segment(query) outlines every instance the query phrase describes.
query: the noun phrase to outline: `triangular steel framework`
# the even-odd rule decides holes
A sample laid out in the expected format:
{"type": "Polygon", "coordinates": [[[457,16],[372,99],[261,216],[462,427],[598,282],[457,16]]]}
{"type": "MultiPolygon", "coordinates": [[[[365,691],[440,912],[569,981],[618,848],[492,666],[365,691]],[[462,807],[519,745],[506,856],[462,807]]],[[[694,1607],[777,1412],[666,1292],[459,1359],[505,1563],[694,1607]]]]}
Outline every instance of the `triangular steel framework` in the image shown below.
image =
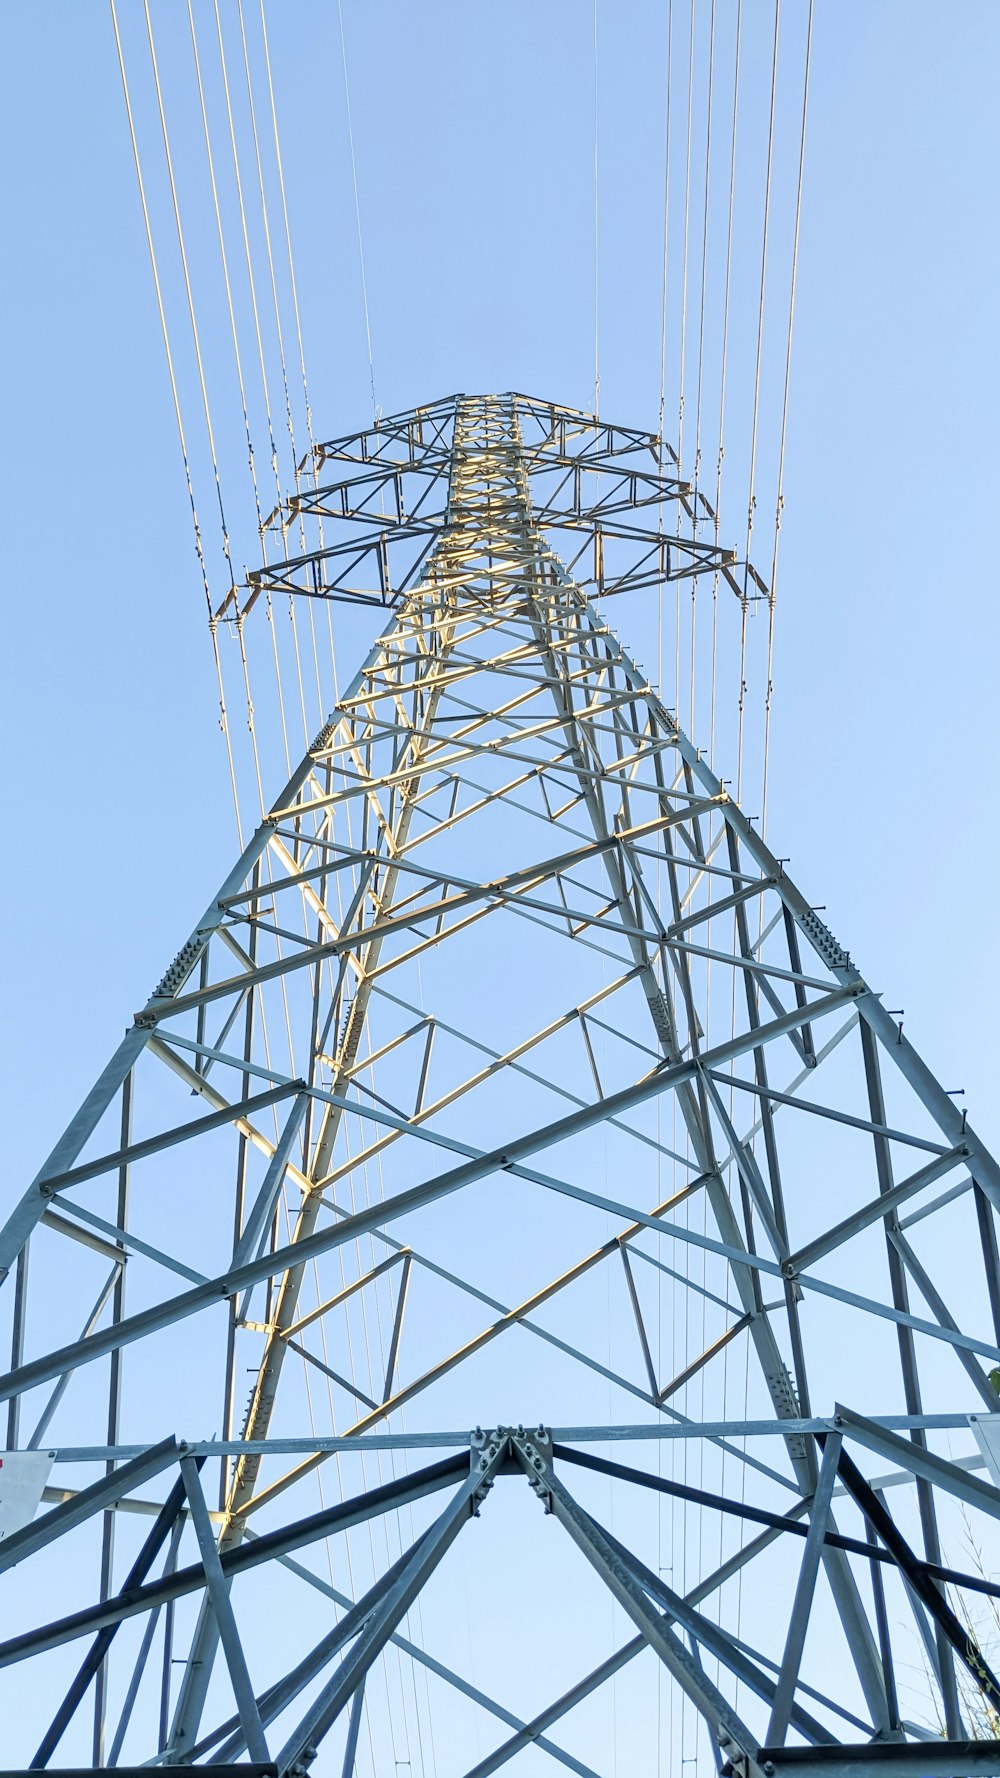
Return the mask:
{"type": "MultiPolygon", "coordinates": [[[[649,1752],[663,1685],[701,1725],[697,1770],[944,1774],[1000,1771],[998,1743],[971,1739],[1000,1701],[975,1611],[1000,1588],[954,1552],[1000,1516],[1000,1493],[983,1475],[972,1422],[1000,1405],[988,1370],[1000,1362],[999,1168],[860,972],[678,725],[590,598],[712,573],[746,599],[761,583],[698,529],[714,516],[651,435],[516,395],[449,399],[316,448],[315,484],[270,517],[270,534],[321,526],[315,547],[254,574],[217,615],[246,617],[262,592],[387,605],[388,625],[0,1234],[9,1319],[8,1451],[50,1449],[61,1467],[42,1514],[0,1542],[10,1592],[1,1657],[7,1763],[73,1758],[82,1770],[147,1762],[287,1773],[381,1769],[386,1725],[365,1700],[384,1654],[416,1663],[456,1701],[507,1726],[494,1752],[473,1758],[453,1734],[438,1769],[481,1778],[516,1758],[593,1774],[577,1713],[642,1657],[649,1752]],[[434,1655],[404,1621],[496,1477],[522,1471],[635,1631],[547,1707],[519,1712],[434,1655]],[[383,1552],[349,1588],[306,1559],[335,1534],[390,1521],[383,1552]],[[902,1673],[918,1661],[927,1680],[923,1718],[907,1709],[902,1673]],[[601,1524],[599,1491],[614,1482],[627,1506],[617,1532],[601,1524]],[[335,1465],[347,1498],[331,1507],[314,1490],[335,1465]],[[655,1554],[661,1501],[670,1502],[670,1563],[655,1554]],[[452,1490],[436,1518],[422,1502],[452,1490]]],[[[548,1604],[563,1651],[591,1595],[524,1593],[523,1635],[548,1604]]]]}

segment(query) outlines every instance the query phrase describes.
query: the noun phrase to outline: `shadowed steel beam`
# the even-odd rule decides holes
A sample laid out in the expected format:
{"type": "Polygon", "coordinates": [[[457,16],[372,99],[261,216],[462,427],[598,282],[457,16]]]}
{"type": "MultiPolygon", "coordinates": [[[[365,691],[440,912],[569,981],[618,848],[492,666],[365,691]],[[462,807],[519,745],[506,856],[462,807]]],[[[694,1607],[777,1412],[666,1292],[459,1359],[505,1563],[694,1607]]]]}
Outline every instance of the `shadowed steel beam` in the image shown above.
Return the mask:
{"type": "Polygon", "coordinates": [[[765,1770],[792,1778],[993,1778],[1000,1769],[1000,1741],[932,1740],[911,1744],[869,1743],[846,1745],[831,1748],[761,1747],[759,1756],[765,1770]]]}
{"type": "MultiPolygon", "coordinates": [[[[223,1552],[220,1558],[226,1580],[275,1558],[422,1497],[452,1484],[467,1468],[467,1460],[460,1457],[448,1459],[257,1538],[251,1545],[223,1552]]],[[[199,1590],[205,1582],[202,1565],[192,1565],[134,1590],[127,1600],[110,1600],[52,1621],[44,1626],[0,1643],[0,1666],[4,1666],[159,1605],[199,1590]]]]}
{"type": "MultiPolygon", "coordinates": [[[[135,1660],[107,1761],[109,1767],[117,1766],[156,1631],[161,1609],[157,1607],[150,1612],[135,1660]]],[[[180,1516],[174,1523],[162,1572],[166,1575],[173,1571],[184,1526],[180,1516]]],[[[165,1636],[165,1650],[168,1641],[165,1636]]]]}
{"type": "Polygon", "coordinates": [[[960,1658],[977,1686],[995,1711],[1000,1705],[1000,1684],[985,1660],[970,1629],[957,1618],[934,1581],[929,1578],[925,1566],[914,1553],[899,1531],[887,1509],[867,1483],[845,1450],[840,1451],[839,1466],[841,1479],[870,1524],[892,1553],[911,1586],[960,1658]]]}
{"type": "Polygon", "coordinates": [[[359,1636],[354,1647],[330,1681],[323,1688],[277,1757],[280,1778],[301,1763],[310,1764],[312,1753],[359,1684],[363,1684],[371,1663],[379,1655],[426,1581],[471,1515],[475,1500],[488,1487],[507,1456],[507,1441],[499,1440],[493,1453],[473,1463],[472,1472],[411,1554],[410,1559],[359,1636]]]}
{"type": "Polygon", "coordinates": [[[994,1518],[1000,1518],[1000,1491],[988,1482],[980,1481],[966,1470],[918,1445],[902,1438],[892,1431],[838,1403],[835,1408],[834,1427],[839,1428],[853,1441],[861,1444],[912,1473],[949,1492],[966,1504],[977,1508],[994,1518]]]}
{"type": "Polygon", "coordinates": [[[365,1682],[362,1678],[352,1700],[342,1770],[342,1778],[352,1778],[354,1770],[361,1719],[364,1702],[365,1682]]]}
{"type": "MultiPolygon", "coordinates": [[[[728,1497],[609,1461],[555,1442],[552,1457],[679,1499],[804,1539],[809,1536],[809,1527],[789,1515],[780,1515],[728,1497]]],[[[823,1532],[822,1544],[883,1563],[893,1563],[889,1551],[873,1548],[864,1541],[828,1529],[823,1532]]],[[[927,1562],[927,1572],[935,1578],[1000,1597],[1000,1585],[983,1578],[927,1562]]],[[[823,1426],[816,1424],[812,1430],[838,1436],[833,1421],[823,1426]]],[[[776,1423],[775,1431],[786,1431],[780,1423],[776,1423]]],[[[802,1512],[808,1503],[803,1500],[798,1507],[802,1512]]]]}
{"type": "Polygon", "coordinates": [[[40,1519],[5,1538],[0,1546],[0,1572],[14,1565],[96,1513],[151,1479],[172,1463],[185,1448],[172,1437],[152,1447],[46,1514],[40,1519]]]}
{"type": "MultiPolygon", "coordinates": [[[[717,1626],[582,1513],[575,1534],[710,1725],[720,1759],[762,1763],[718,1689],[749,1684],[783,1729],[812,1733],[797,1669],[820,1561],[876,1734],[898,1728],[885,1567],[896,1565],[931,1654],[929,1682],[951,1737],[961,1736],[952,1642],[918,1589],[979,1584],[944,1566],[933,1503],[998,1512],[984,1483],[927,1452],[930,1433],[965,1421],[921,1409],[992,1401],[981,1363],[1000,1359],[1000,1171],[959,1111],[589,599],[709,571],[741,594],[730,558],[698,523],[712,521],[661,439],[513,394],[459,398],[387,418],[313,454],[314,483],[268,516],[274,562],[227,596],[221,612],[242,622],[265,587],[394,607],[386,628],[0,1235],[0,1275],[18,1256],[9,1377],[0,1380],[13,1430],[24,1390],[55,1386],[43,1432],[65,1461],[150,1460],[125,1441],[147,1432],[159,1373],[219,1348],[224,1436],[174,1454],[222,1457],[218,1513],[200,1521],[244,1721],[209,1738],[255,1739],[309,1670],[298,1759],[339,1712],[360,1722],[371,1638],[405,1644],[391,1618],[428,1549],[424,1539],[379,1586],[350,1655],[321,1639],[290,1673],[263,1669],[256,1715],[227,1600],[234,1575],[463,1479],[468,1454],[289,1526],[285,1496],[330,1454],[395,1449],[366,1431],[410,1402],[471,1384],[485,1344],[510,1333],[493,1365],[522,1402],[543,1339],[555,1374],[592,1388],[598,1376],[660,1424],[576,1429],[578,1438],[711,1440],[709,1486],[671,1495],[747,1542],[698,1585],[724,1618],[717,1626]],[[848,1397],[869,1338],[892,1352],[876,1420],[856,1426],[897,1468],[871,1489],[913,1480],[927,1557],[804,1522],[818,1489],[815,1437],[855,1435],[811,1408],[814,1352],[827,1339],[848,1397]],[[595,1266],[610,1265],[640,1335],[617,1371],[585,1350],[595,1266]],[[645,1301],[663,1282],[694,1297],[704,1333],[660,1378],[645,1301]],[[511,1215],[509,1304],[444,1264],[467,1222],[486,1267],[494,1219],[511,1215]],[[101,1244],[129,1254],[129,1315],[53,1351],[93,1302],[101,1244]],[[298,1342],[314,1321],[324,1347],[302,1355],[331,1379],[329,1439],[297,1440],[298,1342]],[[776,1608],[743,1591],[767,1625],[741,1643],[726,1631],[723,1580],[785,1565],[776,1608]],[[761,1420],[728,1421],[724,1345],[744,1329],[761,1420]],[[978,1224],[958,1321],[937,1278],[973,1193],[978,1224]],[[103,1383],[106,1356],[124,1407],[103,1447],[69,1448],[103,1383]],[[743,1512],[710,1485],[724,1451],[755,1470],[753,1504],[743,1512]],[[707,1394],[697,1427],[662,1402],[695,1376],[707,1394]],[[105,1223],[115,1171],[137,1179],[129,1212],[105,1223]],[[647,1213],[645,1181],[666,1163],[681,1186],[647,1213]],[[735,1090],[752,1092],[756,1125],[743,1134],[731,1113],[735,1090]],[[234,1388],[246,1358],[256,1379],[241,1422],[234,1388]],[[139,1118],[134,1135],[116,1115],[134,1077],[139,1118]],[[607,1184],[587,1158],[600,1131],[609,1138],[607,1184]],[[380,1267],[344,1250],[364,1238],[391,1255],[380,1267]],[[922,1227],[919,1259],[901,1240],[898,1212],[922,1227]],[[170,1220],[170,1173],[185,1180],[184,1214],[170,1220]],[[370,1306],[386,1348],[376,1361],[366,1334],[370,1306]],[[252,1512],[276,1528],[243,1545],[252,1512]],[[939,1349],[955,1349],[949,1394],[939,1349]],[[726,1073],[747,1058],[752,1081],[726,1073]],[[299,555],[282,547],[302,525],[299,555]]],[[[91,1511],[106,1515],[98,1601],[22,1634],[0,1646],[3,1665],[144,1613],[145,1633],[116,1637],[100,1679],[138,1701],[126,1658],[139,1642],[141,1676],[158,1611],[197,1593],[199,1613],[179,1611],[164,1640],[160,1710],[128,1731],[151,1758],[193,1759],[219,1639],[201,1564],[110,1594],[113,1510],[158,1512],[117,1476],[114,1495],[68,1497],[3,1552],[9,1560],[38,1552],[91,1511]],[[174,1653],[182,1675],[169,1728],[174,1653]]],[[[510,1737],[489,1768],[534,1745],[582,1771],[537,1728],[570,1708],[564,1698],[528,1725],[490,1703],[510,1737]]],[[[749,563],[743,592],[768,592],[749,563]]]]}
{"type": "MultiPolygon", "coordinates": [[[[541,1488],[547,1493],[552,1511],[638,1629],[715,1734],[732,1749],[731,1757],[741,1757],[746,1763],[747,1778],[764,1778],[755,1758],[756,1738],[649,1602],[630,1568],[624,1563],[603,1534],[553,1474],[547,1470],[541,1488]]],[[[519,1446],[513,1448],[533,1485],[536,1479],[524,1461],[519,1446]]]]}
{"type": "MultiPolygon", "coordinates": [[[[92,1680],[99,1672],[119,1627],[116,1622],[99,1633],[68,1690],[35,1754],[32,1768],[44,1768],[55,1749],[92,1680]]],[[[183,1505],[186,1489],[182,1478],[174,1485],[139,1553],[128,1573],[119,1594],[126,1594],[144,1580],[157,1555],[174,1528],[183,1505]]],[[[199,1469],[205,1459],[194,1459],[195,1467],[199,1469]]]]}
{"type": "MultiPolygon", "coordinates": [[[[591,1515],[587,1514],[590,1524],[604,1539],[646,1593],[664,1608],[664,1622],[676,1622],[686,1631],[694,1653],[700,1656],[701,1646],[726,1668],[755,1695],[770,1703],[776,1695],[776,1683],[759,1665],[750,1650],[697,1610],[693,1603],[680,1595],[642,1562],[591,1515]]],[[[814,1742],[824,1742],[831,1738],[828,1731],[801,1706],[792,1705],[792,1717],[796,1728],[814,1742]]]]}
{"type": "MultiPolygon", "coordinates": [[[[422,1537],[407,1549],[345,1614],[335,1626],[284,1678],[261,1693],[258,1699],[260,1718],[265,1727],[290,1704],[341,1648],[362,1629],[384,1595],[407,1566],[422,1541],[422,1537]]],[[[190,1751],[189,1759],[198,1759],[226,1736],[215,1755],[220,1760],[233,1758],[243,1751],[246,1743],[238,1717],[229,1719],[206,1736],[190,1751]]]]}
{"type": "MultiPolygon", "coordinates": [[[[519,1733],[526,1727],[522,1719],[430,1654],[426,1650],[396,1631],[390,1641],[414,1661],[443,1680],[485,1711],[519,1733]]],[[[341,1608],[350,1609],[353,1602],[349,1597],[291,1558],[281,1558],[283,1565],[307,1584],[335,1601],[341,1608]]],[[[542,1734],[534,1736],[535,1745],[582,1778],[598,1778],[593,1770],[542,1734]]],[[[635,1646],[646,1646],[639,1637],[635,1646]]],[[[248,1537],[256,1535],[248,1530],[248,1537]]]]}
{"type": "Polygon", "coordinates": [[[270,1757],[243,1649],[217,1547],[195,1462],[190,1458],[181,1458],[181,1468],[202,1560],[206,1586],[226,1660],[248,1750],[253,1761],[267,1763],[270,1757]]]}
{"type": "Polygon", "coordinates": [[[841,1434],[827,1435],[816,1491],[809,1507],[810,1521],[790,1618],[766,1737],[769,1745],[782,1745],[792,1718],[794,1697],[822,1553],[842,1442],[841,1434]]]}

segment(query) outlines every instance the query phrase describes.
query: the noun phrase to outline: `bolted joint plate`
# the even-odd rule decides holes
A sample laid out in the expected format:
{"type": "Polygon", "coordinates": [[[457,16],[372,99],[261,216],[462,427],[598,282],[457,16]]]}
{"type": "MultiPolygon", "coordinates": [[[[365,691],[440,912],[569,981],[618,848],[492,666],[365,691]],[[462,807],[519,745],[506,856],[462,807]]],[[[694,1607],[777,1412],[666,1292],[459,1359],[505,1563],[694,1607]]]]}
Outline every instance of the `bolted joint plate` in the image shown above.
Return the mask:
{"type": "Polygon", "coordinates": [[[552,1470],[552,1438],[550,1430],[540,1425],[528,1433],[520,1423],[517,1427],[502,1426],[486,1431],[478,1426],[470,1437],[473,1471],[484,1474],[483,1486],[473,1495],[472,1511],[477,1516],[488,1491],[492,1486],[494,1474],[525,1474],[533,1490],[537,1493],[547,1512],[551,1511],[551,1492],[547,1482],[552,1470]]]}
{"type": "Polygon", "coordinates": [[[837,942],[830,930],[813,910],[808,910],[801,917],[799,923],[801,928],[823,960],[831,970],[849,970],[851,966],[850,954],[837,942]]]}
{"type": "Polygon", "coordinates": [[[547,1514],[551,1512],[551,1490],[549,1483],[552,1472],[552,1434],[542,1425],[530,1433],[526,1433],[520,1426],[512,1436],[511,1445],[528,1479],[530,1487],[536,1492],[547,1514]]]}
{"type": "Polygon", "coordinates": [[[187,941],[176,956],[153,991],[152,999],[172,998],[183,985],[203,948],[203,940],[200,933],[187,941]]]}
{"type": "MultiPolygon", "coordinates": [[[[783,1367],[767,1374],[767,1380],[780,1415],[792,1419],[801,1417],[802,1409],[794,1384],[788,1371],[783,1367]]],[[[794,1459],[804,1463],[808,1457],[808,1440],[802,1435],[790,1434],[787,1438],[788,1449],[794,1459]]]]}
{"type": "Polygon", "coordinates": [[[502,1453],[509,1448],[508,1428],[497,1428],[487,1432],[478,1426],[470,1437],[472,1469],[474,1474],[481,1474],[483,1478],[482,1484],[473,1495],[471,1505],[473,1515],[478,1517],[489,1490],[493,1485],[494,1468],[499,1458],[502,1462],[502,1453]]]}

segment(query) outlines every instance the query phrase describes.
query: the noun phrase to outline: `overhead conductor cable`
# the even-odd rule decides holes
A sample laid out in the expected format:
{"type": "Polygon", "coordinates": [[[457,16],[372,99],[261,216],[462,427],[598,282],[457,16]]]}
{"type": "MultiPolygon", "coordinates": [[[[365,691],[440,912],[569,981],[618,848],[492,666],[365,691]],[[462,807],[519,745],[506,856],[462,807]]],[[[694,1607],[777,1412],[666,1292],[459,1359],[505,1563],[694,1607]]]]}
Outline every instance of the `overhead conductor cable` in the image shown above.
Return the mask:
{"type": "Polygon", "coordinates": [[[777,567],[783,504],[783,481],[789,399],[791,362],[804,171],[814,0],[810,0],[806,39],[799,157],[793,242],[778,469],[774,540],[768,602],[768,639],[762,791],[761,833],[766,830],[770,729],[773,686],[773,657],[777,567]]]}
{"type": "Polygon", "coordinates": [[[742,598],[739,709],[737,749],[737,800],[741,801],[742,791],[744,723],[746,691],[746,663],[749,561],[756,498],[755,487],[767,256],[770,211],[779,36],[780,0],[776,0],[775,7],[769,121],[762,230],[761,264],[748,494],[747,525],[742,598]]]}
{"type": "Polygon", "coordinates": [[[370,377],[370,384],[373,415],[377,423],[379,415],[375,387],[372,338],[362,228],[348,66],[342,4],[342,0],[338,0],[338,15],[349,144],[351,163],[362,293],[370,377]]]}
{"type": "Polygon", "coordinates": [[[242,826],[231,738],[229,732],[221,665],[216,634],[212,619],[213,608],[203,543],[197,512],[186,439],[156,253],[126,70],[115,0],[109,0],[117,54],[146,236],[178,435],[181,449],[197,554],[209,620],[219,693],[220,725],[226,744],[238,837],[242,846],[242,826]]]}

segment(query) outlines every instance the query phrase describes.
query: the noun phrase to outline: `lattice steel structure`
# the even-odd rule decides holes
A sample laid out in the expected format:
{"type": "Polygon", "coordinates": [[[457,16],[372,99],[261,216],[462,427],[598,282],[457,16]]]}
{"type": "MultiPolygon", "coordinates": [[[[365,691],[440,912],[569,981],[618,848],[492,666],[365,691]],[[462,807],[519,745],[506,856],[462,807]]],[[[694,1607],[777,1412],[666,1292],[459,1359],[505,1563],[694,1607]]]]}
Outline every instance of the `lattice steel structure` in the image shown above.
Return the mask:
{"type": "Polygon", "coordinates": [[[449,399],[317,448],[315,484],[270,518],[272,536],[321,525],[314,547],[264,567],[220,615],[272,593],[384,603],[389,620],[337,707],[172,962],[0,1235],[11,1342],[7,1451],[54,1454],[41,1511],[0,1541],[8,1601],[1,1647],[4,1763],[329,1772],[423,1770],[481,1778],[505,1765],[604,1772],[608,1693],[631,1770],[949,1774],[1000,1772],[998,1743],[983,1740],[1000,1692],[975,1626],[1000,1592],[966,1547],[990,1536],[1000,1503],[978,1455],[998,1399],[988,1368],[1000,1362],[999,1168],[861,974],[683,732],[590,598],[711,573],[745,597],[745,570],[714,541],[714,520],[652,436],[519,396],[449,399]]]}

